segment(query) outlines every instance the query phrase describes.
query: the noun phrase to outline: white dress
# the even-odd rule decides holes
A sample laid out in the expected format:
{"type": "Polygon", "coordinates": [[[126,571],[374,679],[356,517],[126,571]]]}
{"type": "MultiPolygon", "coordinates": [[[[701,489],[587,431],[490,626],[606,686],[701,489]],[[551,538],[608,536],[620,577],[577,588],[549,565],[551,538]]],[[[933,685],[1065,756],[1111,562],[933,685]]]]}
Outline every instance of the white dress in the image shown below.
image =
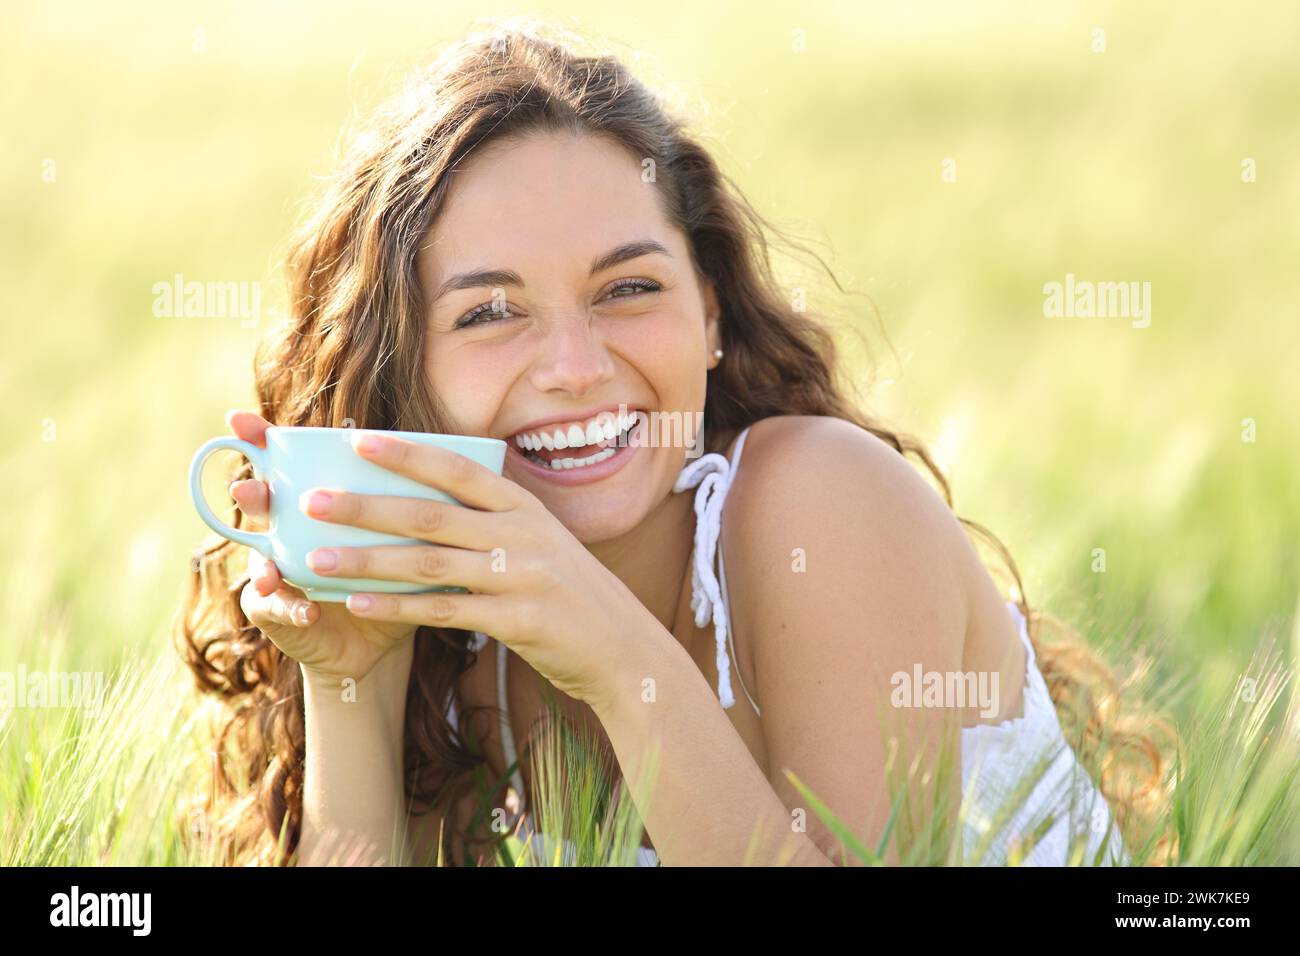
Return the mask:
{"type": "MultiPolygon", "coordinates": [[[[1084,864],[1099,858],[1101,865],[1127,865],[1130,860],[1108,805],[1066,741],[1019,608],[1008,603],[1027,656],[1022,716],[998,723],[961,728],[963,862],[969,865],[1005,865],[1013,839],[1033,833],[1050,818],[1056,818],[1048,831],[1020,861],[1023,866],[1067,866],[1071,844],[1087,840],[1084,864]],[[1010,818],[994,829],[1008,797],[1024,786],[1024,778],[1037,773],[1038,781],[1010,818]]],[[[680,493],[697,486],[695,505],[697,522],[692,574],[692,608],[699,628],[712,619],[715,630],[720,703],[726,709],[734,704],[729,677],[735,653],[729,627],[730,616],[725,569],[718,548],[722,508],[743,451],[747,428],[737,438],[733,462],[717,452],[704,455],[683,467],[673,491],[680,493]],[[721,576],[713,574],[715,559],[721,576]]],[[[503,751],[508,766],[518,759],[509,719],[506,680],[507,649],[498,644],[496,657],[503,751]]],[[[539,859],[553,860],[554,848],[526,817],[519,821],[519,838],[527,840],[539,859]]],[[[639,866],[658,866],[656,851],[640,846],[635,863],[639,866]]],[[[511,779],[516,793],[524,794],[524,781],[516,766],[511,779]]],[[[741,687],[757,715],[762,713],[741,678],[741,687]]],[[[487,635],[475,632],[476,650],[486,646],[487,635]]],[[[564,839],[563,860],[572,861],[572,846],[564,839]]],[[[448,706],[448,718],[456,725],[454,701],[448,706]]]]}

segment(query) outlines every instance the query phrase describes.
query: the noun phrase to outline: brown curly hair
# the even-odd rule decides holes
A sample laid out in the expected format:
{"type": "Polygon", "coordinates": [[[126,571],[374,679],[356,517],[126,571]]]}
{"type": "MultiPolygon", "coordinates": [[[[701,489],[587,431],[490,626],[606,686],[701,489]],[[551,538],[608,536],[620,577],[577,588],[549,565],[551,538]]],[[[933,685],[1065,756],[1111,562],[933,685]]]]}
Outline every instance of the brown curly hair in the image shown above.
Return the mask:
{"type": "MultiPolygon", "coordinates": [[[[469,35],[411,77],[404,91],[376,111],[369,126],[352,137],[343,167],[292,242],[287,256],[290,321],[260,344],[254,365],[260,415],[274,424],[440,432],[450,429],[422,370],[422,311],[415,264],[417,251],[446,200],[451,170],[490,140],[535,131],[575,131],[611,137],[637,158],[652,158],[666,213],[688,238],[696,269],[717,291],[726,361],[707,378],[705,451],[722,451],[739,430],[770,415],[834,416],[855,423],[919,463],[952,505],[948,482],[922,443],[863,414],[840,376],[834,336],[808,313],[792,308],[773,274],[767,234],[781,235],[756,213],[702,145],[615,56],[579,54],[567,31],[516,24],[469,35]]],[[[215,538],[196,552],[175,630],[180,650],[202,691],[224,701],[208,811],[226,863],[285,861],[292,856],[300,835],[305,744],[301,670],[244,618],[239,597],[248,575],[236,577],[229,564],[240,548],[215,538]]],[[[1029,608],[1011,555],[986,528],[961,519],[1008,572],[1067,735],[1110,802],[1128,847],[1148,841],[1167,804],[1166,761],[1151,731],[1157,725],[1140,713],[1119,714],[1124,689],[1080,638],[1045,644],[1039,632],[1045,617],[1029,608]]],[[[467,631],[421,626],[416,635],[404,730],[405,789],[413,814],[437,807],[448,820],[485,758],[451,726],[444,712],[460,676],[475,663],[467,631]]],[[[243,462],[231,477],[252,477],[251,465],[243,462]]]]}

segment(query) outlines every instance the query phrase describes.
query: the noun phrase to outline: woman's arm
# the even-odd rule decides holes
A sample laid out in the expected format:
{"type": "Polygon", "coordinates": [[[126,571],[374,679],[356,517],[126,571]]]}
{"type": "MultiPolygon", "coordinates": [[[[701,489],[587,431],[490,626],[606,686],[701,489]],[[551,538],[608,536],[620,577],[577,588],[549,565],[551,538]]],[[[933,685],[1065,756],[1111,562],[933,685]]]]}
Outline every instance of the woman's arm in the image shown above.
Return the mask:
{"type": "Polygon", "coordinates": [[[621,692],[611,695],[611,704],[597,711],[662,864],[671,866],[832,865],[831,861],[804,833],[795,832],[789,811],[781,802],[719,704],[716,694],[677,640],[660,626],[661,633],[628,635],[641,643],[643,652],[629,657],[621,692]],[[645,680],[654,681],[654,702],[646,702],[641,693],[645,680]]]}
{"type": "MultiPolygon", "coordinates": [[[[723,525],[733,617],[738,617],[751,650],[771,778],[765,778],[691,657],[667,631],[632,634],[619,687],[600,717],[629,782],[640,783],[646,748],[658,745],[659,765],[647,805],[637,793],[637,806],[665,865],[828,865],[860,862],[838,853],[838,841],[784,774],[788,768],[874,851],[891,810],[886,775],[890,735],[901,736],[895,765],[903,777],[914,759],[918,769],[907,783],[912,814],[895,825],[900,829],[955,822],[961,765],[950,763],[944,781],[933,774],[940,747],[957,760],[959,715],[949,708],[891,708],[890,675],[899,672],[960,670],[969,583],[969,543],[948,508],[900,456],[854,425],[834,419],[790,419],[763,423],[769,441],[751,441],[727,502],[723,525]],[[947,800],[943,821],[925,811],[940,797],[947,800]],[[653,702],[642,692],[647,678],[654,682],[653,702]],[[764,841],[748,858],[752,834],[764,841]]],[[[899,862],[892,840],[883,862],[899,862]]]]}
{"type": "Polygon", "coordinates": [[[302,830],[298,851],[299,865],[348,865],[405,864],[409,857],[403,777],[403,740],[406,697],[415,644],[409,638],[387,653],[355,686],[344,686],[303,669],[306,739],[302,830]]]}

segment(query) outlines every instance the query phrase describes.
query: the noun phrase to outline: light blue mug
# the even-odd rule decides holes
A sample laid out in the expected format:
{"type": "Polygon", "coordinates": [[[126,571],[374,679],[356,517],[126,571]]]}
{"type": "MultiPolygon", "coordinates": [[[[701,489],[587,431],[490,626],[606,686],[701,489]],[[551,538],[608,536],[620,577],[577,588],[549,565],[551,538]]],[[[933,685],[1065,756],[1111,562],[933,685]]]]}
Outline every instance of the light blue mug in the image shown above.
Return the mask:
{"type": "Polygon", "coordinates": [[[422,585],[410,582],[320,576],[307,567],[306,554],[320,547],[357,547],[422,543],[413,539],[315,519],[300,510],[301,493],[315,487],[338,488],[357,493],[422,498],[460,504],[444,492],[388,470],[360,457],[352,447],[352,437],[360,432],[372,431],[454,451],[501,475],[507,446],[499,439],[457,435],[319,427],[270,426],[265,432],[265,449],[231,436],[212,439],[199,448],[192,460],[189,477],[192,499],[202,520],[217,534],[254,549],[275,563],[285,581],[298,588],[312,601],[344,602],[349,593],[425,593],[435,591],[465,592],[466,588],[422,585]],[[237,529],[218,519],[204,499],[201,482],[203,466],[211,455],[221,449],[235,450],[251,460],[255,477],[268,484],[270,493],[269,531],[259,532],[237,529]]]}

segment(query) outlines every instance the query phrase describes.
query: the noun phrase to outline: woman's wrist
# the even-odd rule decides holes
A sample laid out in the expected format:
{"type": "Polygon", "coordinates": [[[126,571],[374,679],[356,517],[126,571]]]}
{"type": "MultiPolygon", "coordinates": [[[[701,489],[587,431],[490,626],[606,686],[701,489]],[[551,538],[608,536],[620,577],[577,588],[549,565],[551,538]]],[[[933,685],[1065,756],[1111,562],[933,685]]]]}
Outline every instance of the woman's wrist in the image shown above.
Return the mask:
{"type": "Polygon", "coordinates": [[[363,691],[368,691],[371,697],[380,692],[387,692],[400,688],[404,691],[410,674],[411,661],[400,659],[404,656],[400,650],[395,649],[360,678],[316,672],[300,665],[304,690],[310,690],[321,699],[336,699],[340,702],[359,702],[363,691]]]}
{"type": "Polygon", "coordinates": [[[641,627],[629,627],[621,636],[622,645],[618,652],[608,656],[611,669],[606,684],[606,692],[600,699],[591,702],[592,709],[602,722],[644,719],[648,711],[647,703],[656,700],[660,680],[669,670],[690,661],[680,643],[647,610],[641,627]]]}
{"type": "Polygon", "coordinates": [[[380,658],[368,672],[357,679],[319,673],[301,665],[305,708],[310,710],[356,716],[381,717],[385,726],[398,735],[403,731],[406,699],[413,659],[414,642],[413,637],[400,643],[380,658]]]}

